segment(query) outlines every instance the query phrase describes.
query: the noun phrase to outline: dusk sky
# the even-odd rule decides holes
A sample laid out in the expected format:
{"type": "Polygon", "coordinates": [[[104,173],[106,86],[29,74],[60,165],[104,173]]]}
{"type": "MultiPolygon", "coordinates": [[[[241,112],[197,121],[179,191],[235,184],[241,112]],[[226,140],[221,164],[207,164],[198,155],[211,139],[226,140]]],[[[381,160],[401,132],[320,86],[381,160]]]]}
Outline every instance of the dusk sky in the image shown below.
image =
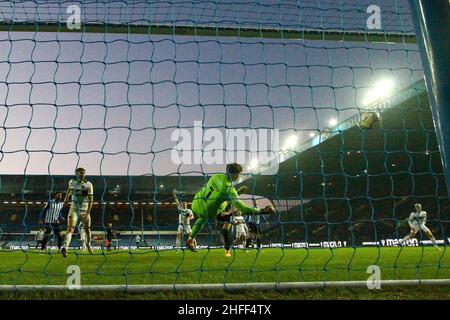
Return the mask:
{"type": "MultiPolygon", "coordinates": [[[[171,159],[170,154],[176,143],[169,139],[175,128],[191,128],[195,121],[202,121],[205,128],[274,128],[280,130],[280,144],[291,134],[296,134],[300,142],[309,138],[309,134],[325,128],[332,117],[341,121],[357,113],[367,92],[376,81],[388,77],[393,79],[399,90],[424,77],[417,45],[356,42],[285,40],[265,40],[254,38],[218,38],[210,37],[65,33],[0,32],[0,173],[5,174],[72,174],[77,164],[87,168],[87,174],[122,175],[158,174],[162,175],[195,171],[208,173],[222,170],[223,166],[177,165],[171,159]]],[[[197,24],[201,25],[246,26],[363,30],[368,15],[365,10],[369,4],[381,5],[382,31],[413,33],[407,1],[212,1],[176,1],[172,7],[171,2],[143,1],[113,1],[107,5],[85,2],[83,21],[105,21],[116,22],[197,24]]],[[[40,4],[1,2],[0,17],[17,21],[64,21],[67,17],[65,7],[78,3],[59,1],[40,4]]]]}

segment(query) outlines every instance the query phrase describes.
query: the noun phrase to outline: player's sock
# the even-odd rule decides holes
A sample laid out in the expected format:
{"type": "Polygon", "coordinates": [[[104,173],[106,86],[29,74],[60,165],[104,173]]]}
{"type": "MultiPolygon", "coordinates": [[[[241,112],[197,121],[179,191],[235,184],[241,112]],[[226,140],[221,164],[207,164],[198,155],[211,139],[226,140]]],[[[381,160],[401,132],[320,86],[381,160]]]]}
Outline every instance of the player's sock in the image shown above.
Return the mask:
{"type": "Polygon", "coordinates": [[[434,237],[430,237],[430,239],[432,243],[435,247],[439,247],[438,246],[436,242],[436,239],[434,237]]]}
{"type": "Polygon", "coordinates": [[[65,244],[64,246],[67,250],[69,247],[71,242],[72,234],[73,233],[68,232],[65,237],[65,244]]]}
{"type": "Polygon", "coordinates": [[[181,247],[181,238],[177,237],[176,240],[176,247],[179,248],[181,247]]]}
{"type": "Polygon", "coordinates": [[[42,243],[41,250],[45,250],[47,243],[49,238],[47,234],[45,235],[44,236],[42,243]]]}
{"type": "Polygon", "coordinates": [[[227,251],[231,249],[232,243],[231,230],[226,229],[222,229],[222,231],[224,238],[225,250],[227,250],[227,251]]]}
{"type": "Polygon", "coordinates": [[[190,234],[189,239],[194,239],[200,231],[202,228],[205,222],[205,219],[201,217],[199,217],[195,223],[192,229],[191,236],[190,234]]]}
{"type": "Polygon", "coordinates": [[[85,235],[86,233],[85,240],[85,244],[87,248],[90,248],[91,246],[91,232],[90,230],[86,231],[85,229],[85,235]]]}
{"type": "Polygon", "coordinates": [[[261,247],[261,236],[259,234],[256,236],[256,240],[257,248],[260,249],[261,247]]]}
{"type": "Polygon", "coordinates": [[[63,239],[60,233],[58,233],[57,237],[57,241],[58,249],[61,249],[62,245],[63,239]]]}
{"type": "Polygon", "coordinates": [[[404,243],[411,238],[410,235],[405,236],[402,240],[401,238],[400,242],[402,244],[404,243]]]}

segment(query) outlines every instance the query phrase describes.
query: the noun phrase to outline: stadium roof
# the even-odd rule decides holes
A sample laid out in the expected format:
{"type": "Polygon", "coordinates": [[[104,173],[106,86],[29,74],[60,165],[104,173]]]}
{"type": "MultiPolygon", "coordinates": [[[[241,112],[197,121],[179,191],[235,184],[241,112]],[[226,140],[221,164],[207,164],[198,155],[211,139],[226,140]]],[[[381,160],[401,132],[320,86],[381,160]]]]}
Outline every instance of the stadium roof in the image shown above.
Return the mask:
{"type": "MultiPolygon", "coordinates": [[[[249,187],[247,193],[274,199],[304,199],[337,198],[342,199],[362,197],[370,199],[400,198],[408,196],[436,196],[447,199],[447,193],[435,133],[424,82],[420,81],[394,95],[371,106],[371,110],[379,114],[380,120],[372,129],[364,130],[359,127],[359,115],[336,125],[327,132],[313,138],[298,148],[295,155],[281,162],[276,175],[254,175],[240,183],[249,187]]],[[[207,176],[179,175],[170,176],[88,176],[94,185],[95,199],[109,201],[171,201],[173,188],[181,190],[188,200],[205,184],[207,176]]],[[[14,199],[39,201],[53,191],[66,189],[70,176],[28,175],[5,175],[0,177],[0,200],[7,201],[14,199]]]]}

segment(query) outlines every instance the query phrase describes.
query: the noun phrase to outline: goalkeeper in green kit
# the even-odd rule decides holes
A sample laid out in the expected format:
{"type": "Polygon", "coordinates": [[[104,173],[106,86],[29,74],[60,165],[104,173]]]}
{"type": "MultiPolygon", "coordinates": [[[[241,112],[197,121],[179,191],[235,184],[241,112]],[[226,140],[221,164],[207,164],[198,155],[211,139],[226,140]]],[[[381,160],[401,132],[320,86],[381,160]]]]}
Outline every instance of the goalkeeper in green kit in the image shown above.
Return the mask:
{"type": "Polygon", "coordinates": [[[192,231],[185,245],[192,251],[197,251],[195,238],[202,228],[206,221],[211,221],[221,214],[229,203],[232,205],[244,215],[259,214],[270,214],[275,212],[273,206],[268,205],[263,210],[245,205],[238,197],[238,193],[233,185],[239,178],[239,176],[242,171],[242,166],[236,163],[232,163],[227,165],[225,174],[213,174],[206,184],[195,196],[191,206],[193,212],[197,219],[192,229],[192,231]]]}

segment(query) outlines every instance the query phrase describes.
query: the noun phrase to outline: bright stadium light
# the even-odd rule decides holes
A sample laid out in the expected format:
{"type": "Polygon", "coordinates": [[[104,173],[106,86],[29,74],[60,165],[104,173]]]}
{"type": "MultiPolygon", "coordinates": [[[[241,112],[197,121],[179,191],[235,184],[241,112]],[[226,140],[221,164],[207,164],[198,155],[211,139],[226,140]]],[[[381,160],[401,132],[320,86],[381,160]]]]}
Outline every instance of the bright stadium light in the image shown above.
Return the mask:
{"type": "Polygon", "coordinates": [[[369,104],[379,99],[389,96],[393,91],[395,84],[393,79],[389,78],[385,78],[380,80],[374,84],[373,88],[368,92],[363,100],[363,105],[369,104]]]}
{"type": "Polygon", "coordinates": [[[297,144],[298,137],[294,134],[290,136],[289,136],[286,141],[282,149],[285,150],[289,150],[294,149],[297,144]]]}
{"type": "Polygon", "coordinates": [[[329,120],[329,126],[333,126],[337,125],[338,121],[336,118],[333,118],[329,120]]]}
{"type": "Polygon", "coordinates": [[[393,91],[394,86],[394,82],[393,79],[389,78],[388,78],[380,80],[376,83],[375,88],[379,93],[381,95],[386,95],[393,91]]]}
{"type": "Polygon", "coordinates": [[[253,158],[255,159],[252,159],[248,167],[248,170],[253,170],[257,168],[259,164],[259,160],[257,158],[253,158]]]}

